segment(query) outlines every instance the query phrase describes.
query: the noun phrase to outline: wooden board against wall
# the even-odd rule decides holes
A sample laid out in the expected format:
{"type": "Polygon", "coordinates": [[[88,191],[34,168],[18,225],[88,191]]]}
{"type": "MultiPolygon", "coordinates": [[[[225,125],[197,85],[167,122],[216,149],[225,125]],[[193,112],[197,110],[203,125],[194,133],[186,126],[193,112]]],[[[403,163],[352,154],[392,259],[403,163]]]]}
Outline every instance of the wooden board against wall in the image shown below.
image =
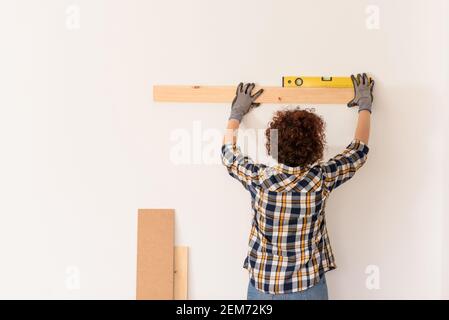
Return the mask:
{"type": "Polygon", "coordinates": [[[136,296],[138,300],[150,300],[154,299],[169,300],[174,298],[174,209],[139,209],[138,214],[138,233],[137,256],[137,277],[136,296]]]}
{"type": "Polygon", "coordinates": [[[182,246],[175,246],[174,263],[174,300],[188,300],[188,247],[182,246]]]}
{"type": "MultiPolygon", "coordinates": [[[[264,92],[257,100],[257,102],[279,104],[294,103],[325,104],[346,104],[353,98],[354,94],[353,88],[299,88],[277,87],[256,87],[253,92],[257,92],[258,89],[264,88],[264,92]]],[[[153,99],[157,102],[180,102],[199,103],[203,102],[208,103],[229,103],[233,100],[236,90],[236,86],[209,86],[155,85],[153,88],[153,99]]]]}

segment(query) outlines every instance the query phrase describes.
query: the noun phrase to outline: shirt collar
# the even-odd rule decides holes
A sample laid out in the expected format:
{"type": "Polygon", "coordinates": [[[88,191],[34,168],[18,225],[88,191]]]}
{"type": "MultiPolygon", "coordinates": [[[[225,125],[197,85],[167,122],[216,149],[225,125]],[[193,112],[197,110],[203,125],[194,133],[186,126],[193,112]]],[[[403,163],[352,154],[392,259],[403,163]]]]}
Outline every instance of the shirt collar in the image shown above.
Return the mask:
{"type": "Polygon", "coordinates": [[[304,172],[308,167],[299,166],[295,167],[291,167],[281,163],[277,163],[279,164],[275,165],[275,169],[282,172],[292,174],[296,174],[304,172]]]}

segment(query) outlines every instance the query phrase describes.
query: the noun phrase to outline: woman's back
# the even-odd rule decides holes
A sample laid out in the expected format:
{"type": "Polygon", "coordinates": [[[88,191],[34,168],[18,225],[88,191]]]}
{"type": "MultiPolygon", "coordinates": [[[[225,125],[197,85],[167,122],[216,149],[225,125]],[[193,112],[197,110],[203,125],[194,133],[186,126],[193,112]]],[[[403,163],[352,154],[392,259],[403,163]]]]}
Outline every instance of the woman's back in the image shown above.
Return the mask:
{"type": "Polygon", "coordinates": [[[242,155],[240,149],[231,143],[222,146],[222,160],[230,175],[240,181],[250,193],[253,213],[252,227],[250,232],[248,253],[243,266],[250,271],[250,278],[256,289],[267,293],[276,294],[295,292],[304,290],[318,283],[324,273],[336,267],[325,223],[325,206],[326,200],[332,190],[351,178],[366,160],[368,148],[363,142],[354,140],[343,152],[328,161],[304,167],[291,167],[281,164],[271,167],[261,164],[256,164],[248,157],[242,155]]]}

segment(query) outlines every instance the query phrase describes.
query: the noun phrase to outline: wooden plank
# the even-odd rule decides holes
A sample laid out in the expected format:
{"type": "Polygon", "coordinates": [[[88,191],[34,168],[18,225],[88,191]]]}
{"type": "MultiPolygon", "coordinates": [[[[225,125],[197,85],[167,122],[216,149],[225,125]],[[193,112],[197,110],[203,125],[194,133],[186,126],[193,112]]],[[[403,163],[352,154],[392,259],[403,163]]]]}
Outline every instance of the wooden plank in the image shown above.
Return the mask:
{"type": "MultiPolygon", "coordinates": [[[[271,87],[263,87],[265,91],[258,99],[257,102],[279,104],[298,103],[321,104],[347,104],[353,97],[355,91],[351,88],[305,88],[271,87]]],[[[222,103],[231,103],[235,95],[236,86],[205,86],[171,85],[155,85],[153,88],[153,97],[154,101],[159,102],[222,103]]],[[[262,87],[256,87],[254,93],[262,87]]]]}
{"type": "Polygon", "coordinates": [[[182,246],[175,246],[174,263],[174,300],[188,300],[188,247],[182,246]]]}
{"type": "Polygon", "coordinates": [[[137,256],[137,275],[136,296],[138,300],[151,300],[155,299],[164,300],[169,300],[173,299],[174,278],[174,209],[139,209],[138,214],[138,233],[137,256]]]}

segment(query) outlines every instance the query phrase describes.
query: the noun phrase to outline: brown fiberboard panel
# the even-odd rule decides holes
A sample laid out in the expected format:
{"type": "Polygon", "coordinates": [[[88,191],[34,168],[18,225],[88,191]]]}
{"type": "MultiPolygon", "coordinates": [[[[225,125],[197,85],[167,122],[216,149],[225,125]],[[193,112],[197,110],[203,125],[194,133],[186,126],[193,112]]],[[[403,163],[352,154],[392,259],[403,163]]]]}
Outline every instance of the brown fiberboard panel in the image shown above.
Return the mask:
{"type": "Polygon", "coordinates": [[[137,275],[136,298],[139,300],[151,300],[155,299],[166,300],[170,300],[174,298],[174,209],[138,209],[138,233],[137,256],[137,275]]]}
{"type": "MultiPolygon", "coordinates": [[[[298,103],[321,104],[346,104],[353,98],[354,92],[353,88],[319,88],[275,87],[256,87],[253,92],[256,92],[259,88],[264,88],[264,92],[257,100],[257,102],[279,104],[298,103]]],[[[233,100],[236,90],[236,86],[213,86],[181,85],[155,85],[153,88],[153,97],[154,101],[159,102],[214,103],[229,103],[233,100]]]]}

